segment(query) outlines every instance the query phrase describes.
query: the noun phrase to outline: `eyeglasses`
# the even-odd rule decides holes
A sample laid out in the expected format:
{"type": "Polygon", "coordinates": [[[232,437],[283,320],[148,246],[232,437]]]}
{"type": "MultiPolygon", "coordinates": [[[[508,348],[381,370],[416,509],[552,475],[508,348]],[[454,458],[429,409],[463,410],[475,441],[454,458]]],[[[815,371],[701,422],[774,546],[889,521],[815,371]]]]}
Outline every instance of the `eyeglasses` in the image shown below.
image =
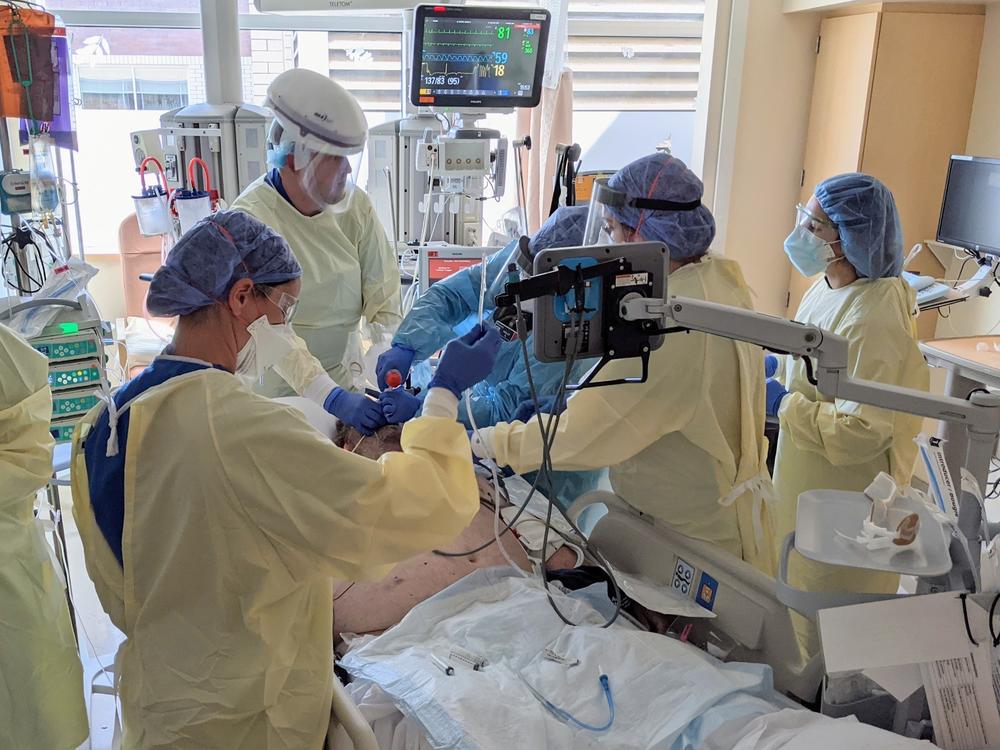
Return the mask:
{"type": "Polygon", "coordinates": [[[801,204],[796,204],[797,220],[797,224],[803,227],[812,233],[818,235],[823,228],[837,230],[836,224],[828,220],[818,217],[801,204]]]}
{"type": "Polygon", "coordinates": [[[601,226],[601,228],[613,242],[617,241],[615,237],[615,230],[619,228],[621,237],[624,242],[630,242],[632,237],[636,234],[637,230],[617,221],[612,222],[606,217],[601,226]]]}
{"type": "Polygon", "coordinates": [[[282,311],[284,318],[284,322],[287,323],[291,321],[297,308],[299,302],[298,298],[283,292],[280,295],[276,301],[271,295],[266,292],[262,292],[266,298],[282,311]]]}

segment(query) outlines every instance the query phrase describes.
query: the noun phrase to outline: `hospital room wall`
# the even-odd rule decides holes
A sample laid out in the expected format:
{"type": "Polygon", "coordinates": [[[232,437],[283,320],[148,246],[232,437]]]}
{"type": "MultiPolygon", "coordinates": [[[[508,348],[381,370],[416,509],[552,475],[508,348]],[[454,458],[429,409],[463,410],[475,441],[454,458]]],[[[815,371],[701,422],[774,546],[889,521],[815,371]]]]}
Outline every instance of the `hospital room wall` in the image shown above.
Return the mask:
{"type": "Polygon", "coordinates": [[[713,205],[720,232],[714,249],[739,262],[755,294],[754,303],[758,311],[784,316],[791,269],[783,250],[783,242],[794,221],[794,207],[797,201],[804,155],[820,19],[818,14],[783,14],[781,0],[753,0],[753,11],[741,17],[734,13],[730,38],[726,88],[738,90],[738,102],[724,105],[718,174],[713,205]]]}
{"type": "MultiPolygon", "coordinates": [[[[983,43],[981,51],[976,89],[966,149],[967,154],[986,157],[1000,158],[1000,72],[1000,1],[987,6],[983,43]]],[[[986,299],[974,298],[950,308],[950,318],[939,318],[936,333],[938,338],[1000,333],[1000,290],[994,288],[992,297],[986,299]]],[[[949,271],[949,278],[956,278],[962,262],[955,260],[949,271]]],[[[972,273],[972,263],[965,268],[966,278],[972,273]]]]}

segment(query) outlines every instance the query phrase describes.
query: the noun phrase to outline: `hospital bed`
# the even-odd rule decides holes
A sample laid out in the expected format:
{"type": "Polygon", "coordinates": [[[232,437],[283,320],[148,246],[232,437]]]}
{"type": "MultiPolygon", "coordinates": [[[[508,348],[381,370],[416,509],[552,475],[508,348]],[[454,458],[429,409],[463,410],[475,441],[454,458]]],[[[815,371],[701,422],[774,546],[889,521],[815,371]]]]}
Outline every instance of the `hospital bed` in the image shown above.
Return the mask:
{"type": "MultiPolygon", "coordinates": [[[[598,507],[605,513],[595,524],[589,538],[618,572],[640,576],[670,589],[679,566],[700,583],[705,573],[713,582],[712,609],[716,617],[703,619],[685,636],[689,642],[640,631],[623,617],[607,630],[601,626],[612,609],[603,584],[569,595],[553,594],[560,608],[578,627],[565,625],[554,615],[538,578],[522,578],[508,568],[481,569],[417,606],[393,630],[355,642],[342,662],[355,681],[345,689],[381,747],[390,750],[609,747],[632,748],[740,748],[905,748],[927,746],[849,719],[836,720],[804,709],[784,694],[814,700],[822,678],[822,663],[800,661],[786,607],[776,600],[774,582],[733,557],[655,525],[610,493],[597,492],[581,497],[570,511],[575,518],[598,507]],[[617,716],[605,733],[576,729],[543,707],[540,695],[591,727],[608,721],[608,706],[601,698],[598,676],[608,674],[617,716]],[[455,660],[456,675],[445,675],[431,657],[446,658],[453,646],[486,659],[488,666],[477,672],[455,660]]],[[[330,750],[351,750],[352,746],[343,738],[330,750]]]]}
{"type": "MultiPolygon", "coordinates": [[[[901,750],[929,746],[847,719],[832,719],[801,708],[773,688],[770,669],[762,665],[721,662],[690,643],[638,630],[623,618],[607,629],[601,627],[610,608],[601,585],[567,595],[552,593],[557,605],[576,626],[566,625],[555,616],[538,579],[520,577],[509,569],[480,570],[418,605],[400,624],[380,636],[361,639],[341,662],[355,680],[346,688],[384,750],[550,748],[650,748],[655,750],[805,748],[816,750],[848,747],[901,750]],[[479,671],[452,657],[455,674],[446,674],[437,663],[459,649],[487,661],[479,671]],[[602,696],[600,675],[607,675],[607,698],[602,696]]],[[[350,750],[351,744],[332,745],[337,750],[350,750]]]]}
{"type": "MultiPolygon", "coordinates": [[[[785,695],[808,702],[815,701],[824,672],[819,658],[803,663],[796,646],[787,607],[776,599],[775,582],[733,556],[656,524],[607,491],[583,495],[570,510],[570,517],[591,527],[590,540],[616,570],[668,589],[687,586],[707,586],[702,602],[715,617],[697,618],[685,636],[689,643],[639,630],[622,616],[609,630],[601,628],[610,606],[603,583],[572,596],[554,595],[573,621],[590,623],[579,627],[565,626],[554,614],[538,579],[521,577],[508,567],[479,570],[416,606],[394,629],[355,641],[342,662],[355,680],[347,687],[336,683],[327,750],[521,747],[792,748],[844,747],[899,748],[915,746],[911,741],[850,720],[835,720],[804,710],[785,695]],[[574,729],[552,715],[524,682],[525,669],[541,676],[553,664],[537,657],[553,646],[597,655],[614,691],[619,724],[600,734],[574,729]],[[449,677],[428,657],[434,648],[446,658],[445,642],[484,654],[490,663],[482,674],[461,670],[449,677]],[[644,702],[641,713],[630,716],[629,707],[644,702]],[[664,690],[673,696],[673,703],[661,701],[664,690]]],[[[596,671],[567,686],[549,686],[550,698],[595,723],[603,719],[596,671]]],[[[281,399],[303,410],[316,428],[332,438],[337,421],[303,399],[281,399]]]]}
{"type": "Polygon", "coordinates": [[[794,636],[788,607],[777,599],[775,581],[742,560],[713,545],[686,537],[634,509],[611,492],[596,491],[583,495],[568,511],[575,522],[591,508],[603,506],[607,511],[591,531],[590,540],[617,570],[678,590],[687,597],[686,585],[708,587],[701,600],[709,604],[715,617],[695,620],[690,640],[727,661],[751,662],[772,665],[776,689],[810,703],[816,699],[823,676],[822,657],[803,661],[794,636]]]}

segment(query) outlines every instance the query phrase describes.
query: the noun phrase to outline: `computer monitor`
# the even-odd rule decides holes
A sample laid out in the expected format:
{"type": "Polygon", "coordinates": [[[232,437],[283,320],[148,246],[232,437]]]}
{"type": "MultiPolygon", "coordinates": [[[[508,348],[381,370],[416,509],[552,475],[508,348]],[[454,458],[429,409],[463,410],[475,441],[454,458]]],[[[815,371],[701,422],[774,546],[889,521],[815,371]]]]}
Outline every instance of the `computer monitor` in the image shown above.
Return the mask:
{"type": "Polygon", "coordinates": [[[963,248],[974,252],[1000,255],[1000,160],[966,156],[951,156],[936,238],[938,242],[963,248]]]}
{"type": "Polygon", "coordinates": [[[550,20],[550,14],[545,9],[473,6],[418,5],[415,10],[411,68],[410,99],[414,106],[466,110],[529,108],[537,106],[540,100],[550,20]]]}
{"type": "Polygon", "coordinates": [[[421,295],[432,285],[464,269],[481,263],[484,258],[499,248],[456,246],[443,244],[423,246],[418,249],[418,275],[421,295]]]}

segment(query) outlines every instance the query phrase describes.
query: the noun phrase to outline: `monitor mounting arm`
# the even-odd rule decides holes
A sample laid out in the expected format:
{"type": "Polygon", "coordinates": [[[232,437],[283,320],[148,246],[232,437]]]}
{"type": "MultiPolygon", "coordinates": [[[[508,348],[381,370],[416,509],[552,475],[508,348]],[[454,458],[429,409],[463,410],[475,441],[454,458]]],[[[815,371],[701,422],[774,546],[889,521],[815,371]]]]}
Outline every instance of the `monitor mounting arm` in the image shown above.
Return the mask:
{"type": "MultiPolygon", "coordinates": [[[[756,344],[771,351],[815,360],[815,384],[819,391],[829,396],[965,426],[969,437],[965,467],[977,481],[981,493],[985,493],[990,466],[1000,434],[1000,395],[984,392],[973,392],[967,400],[934,395],[921,391],[851,377],[848,371],[848,343],[846,339],[816,327],[740,308],[694,299],[672,296],[667,300],[640,298],[623,301],[619,313],[624,320],[657,320],[661,328],[673,327],[756,344]]],[[[978,567],[978,541],[990,536],[984,520],[982,504],[973,494],[962,489],[958,527],[968,541],[977,543],[969,558],[978,567]]]]}

